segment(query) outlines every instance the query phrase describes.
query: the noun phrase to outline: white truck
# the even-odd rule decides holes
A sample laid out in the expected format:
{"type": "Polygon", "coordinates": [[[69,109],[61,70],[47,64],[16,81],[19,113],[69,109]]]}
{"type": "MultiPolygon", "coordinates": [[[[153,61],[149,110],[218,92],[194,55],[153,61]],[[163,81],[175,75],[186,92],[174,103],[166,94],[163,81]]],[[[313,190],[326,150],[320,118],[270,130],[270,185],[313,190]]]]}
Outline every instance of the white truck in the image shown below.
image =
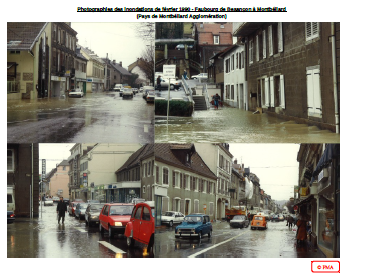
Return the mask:
{"type": "Polygon", "coordinates": [[[13,187],[7,187],[7,211],[13,211],[14,213],[15,209],[15,206],[14,191],[13,187]]]}

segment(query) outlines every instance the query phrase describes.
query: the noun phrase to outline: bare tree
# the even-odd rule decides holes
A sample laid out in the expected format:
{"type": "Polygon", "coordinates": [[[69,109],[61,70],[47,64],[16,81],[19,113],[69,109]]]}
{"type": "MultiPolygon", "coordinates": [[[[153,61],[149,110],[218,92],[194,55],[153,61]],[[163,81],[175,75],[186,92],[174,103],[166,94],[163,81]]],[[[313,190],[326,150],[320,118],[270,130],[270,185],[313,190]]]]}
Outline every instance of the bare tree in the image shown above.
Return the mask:
{"type": "Polygon", "coordinates": [[[138,65],[140,68],[144,73],[146,77],[150,80],[151,84],[155,83],[154,82],[154,68],[155,70],[154,63],[154,54],[155,56],[154,45],[152,44],[148,45],[146,45],[146,47],[143,51],[141,55],[141,57],[138,61],[138,65]]]}
{"type": "Polygon", "coordinates": [[[136,32],[138,36],[140,36],[143,40],[152,42],[155,38],[155,23],[153,22],[144,22],[142,23],[138,23],[133,25],[136,32]]]}

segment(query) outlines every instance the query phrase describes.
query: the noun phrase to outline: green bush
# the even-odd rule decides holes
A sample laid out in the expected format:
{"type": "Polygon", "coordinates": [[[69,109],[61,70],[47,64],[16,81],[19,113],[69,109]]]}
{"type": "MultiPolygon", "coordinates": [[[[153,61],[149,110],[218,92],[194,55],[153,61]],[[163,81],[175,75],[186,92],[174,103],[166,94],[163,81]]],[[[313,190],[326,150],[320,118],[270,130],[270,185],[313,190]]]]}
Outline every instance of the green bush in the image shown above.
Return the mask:
{"type": "MultiPolygon", "coordinates": [[[[179,101],[175,100],[169,102],[169,111],[169,116],[185,116],[187,117],[192,115],[193,111],[193,105],[191,102],[185,101],[179,101]]],[[[165,100],[156,100],[155,103],[155,115],[166,116],[167,112],[167,104],[168,102],[165,100]]]]}

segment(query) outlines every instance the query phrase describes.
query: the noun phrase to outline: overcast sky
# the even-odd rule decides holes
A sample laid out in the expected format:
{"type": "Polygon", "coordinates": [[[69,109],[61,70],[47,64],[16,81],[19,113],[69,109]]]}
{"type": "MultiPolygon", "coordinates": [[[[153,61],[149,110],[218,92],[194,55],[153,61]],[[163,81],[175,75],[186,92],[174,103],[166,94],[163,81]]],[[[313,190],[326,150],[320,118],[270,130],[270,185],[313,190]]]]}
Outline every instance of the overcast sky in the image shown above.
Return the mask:
{"type": "Polygon", "coordinates": [[[136,61],[141,55],[147,44],[149,46],[151,42],[142,40],[141,38],[137,36],[134,27],[140,23],[127,23],[123,22],[119,23],[112,23],[108,22],[102,23],[89,22],[85,23],[77,22],[72,22],[71,27],[78,33],[77,36],[78,42],[81,46],[89,48],[101,58],[105,58],[108,52],[108,57],[110,60],[114,60],[118,63],[122,60],[122,65],[126,70],[129,65],[136,61]]]}
{"type": "Polygon", "coordinates": [[[272,199],[278,201],[283,200],[287,200],[292,196],[293,198],[293,188],[298,182],[298,168],[297,155],[300,145],[298,144],[235,144],[231,144],[229,149],[231,154],[233,154],[233,163],[236,158],[239,164],[244,164],[245,169],[249,167],[251,172],[256,174],[260,180],[261,187],[272,199]]]}
{"type": "Polygon", "coordinates": [[[39,146],[39,157],[40,161],[39,166],[39,173],[42,174],[42,159],[46,159],[46,173],[50,172],[53,168],[56,168],[56,165],[60,163],[63,160],[67,160],[70,155],[71,155],[70,150],[74,145],[75,144],[65,143],[66,144],[60,143],[40,143],[39,146]]]}

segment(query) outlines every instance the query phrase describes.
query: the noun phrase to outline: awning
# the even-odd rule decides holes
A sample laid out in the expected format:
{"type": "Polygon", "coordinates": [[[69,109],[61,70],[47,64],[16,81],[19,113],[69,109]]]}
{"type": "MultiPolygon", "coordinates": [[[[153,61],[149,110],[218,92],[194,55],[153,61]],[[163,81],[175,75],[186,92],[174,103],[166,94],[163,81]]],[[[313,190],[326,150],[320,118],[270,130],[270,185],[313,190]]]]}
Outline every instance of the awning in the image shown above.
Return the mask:
{"type": "Polygon", "coordinates": [[[316,167],[312,175],[312,178],[310,182],[310,186],[314,181],[315,179],[321,171],[322,169],[326,167],[331,163],[332,159],[337,158],[340,156],[340,144],[328,144],[325,149],[325,150],[316,167]]]}
{"type": "Polygon", "coordinates": [[[304,199],[299,202],[295,204],[293,204],[299,206],[303,204],[308,203],[314,198],[314,195],[310,195],[310,196],[305,199],[304,199]]]}

